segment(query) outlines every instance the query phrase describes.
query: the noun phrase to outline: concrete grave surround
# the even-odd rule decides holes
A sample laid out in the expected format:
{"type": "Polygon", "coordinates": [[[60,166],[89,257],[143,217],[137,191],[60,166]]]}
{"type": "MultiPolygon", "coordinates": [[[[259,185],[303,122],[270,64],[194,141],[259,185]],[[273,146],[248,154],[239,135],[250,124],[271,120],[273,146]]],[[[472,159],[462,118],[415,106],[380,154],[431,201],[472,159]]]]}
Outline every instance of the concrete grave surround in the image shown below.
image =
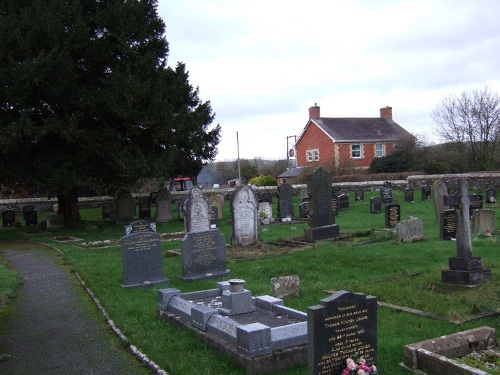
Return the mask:
{"type": "Polygon", "coordinates": [[[160,223],[169,222],[173,220],[171,209],[171,204],[172,200],[170,192],[165,188],[160,188],[156,194],[156,205],[155,222],[160,223]]]}
{"type": "Polygon", "coordinates": [[[240,185],[234,192],[231,201],[232,227],[232,234],[231,241],[233,245],[242,246],[247,246],[256,243],[258,240],[258,201],[256,195],[249,185],[240,185]]]}

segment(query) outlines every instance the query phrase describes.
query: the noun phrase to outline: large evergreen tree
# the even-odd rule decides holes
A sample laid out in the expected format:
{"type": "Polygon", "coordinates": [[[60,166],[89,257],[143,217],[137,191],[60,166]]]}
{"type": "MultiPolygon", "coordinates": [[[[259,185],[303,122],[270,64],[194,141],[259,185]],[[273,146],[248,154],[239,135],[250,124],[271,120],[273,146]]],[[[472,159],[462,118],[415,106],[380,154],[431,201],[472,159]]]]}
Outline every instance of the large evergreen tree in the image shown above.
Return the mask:
{"type": "Polygon", "coordinates": [[[174,69],[167,66],[168,44],[165,38],[165,26],[157,13],[157,1],[153,0],[4,0],[0,13],[0,180],[4,184],[19,183],[28,188],[55,192],[67,226],[79,220],[76,187],[93,183],[111,187],[126,187],[143,178],[181,174],[196,175],[205,161],[215,158],[221,126],[211,126],[214,119],[210,102],[200,102],[198,90],[190,85],[185,65],[180,62],[174,69]]]}

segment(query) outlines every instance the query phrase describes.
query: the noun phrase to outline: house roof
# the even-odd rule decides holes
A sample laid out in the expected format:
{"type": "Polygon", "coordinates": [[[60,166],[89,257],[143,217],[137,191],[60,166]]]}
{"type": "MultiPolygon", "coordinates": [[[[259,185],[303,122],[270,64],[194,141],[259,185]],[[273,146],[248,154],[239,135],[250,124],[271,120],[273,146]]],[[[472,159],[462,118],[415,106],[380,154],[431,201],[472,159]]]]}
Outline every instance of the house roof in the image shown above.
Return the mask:
{"type": "Polygon", "coordinates": [[[293,167],[295,168],[290,168],[276,177],[280,178],[291,178],[299,176],[302,173],[308,169],[305,167],[293,167]]]}
{"type": "Polygon", "coordinates": [[[327,118],[323,117],[318,119],[310,119],[304,130],[305,131],[311,122],[315,124],[320,128],[331,138],[336,142],[371,142],[378,141],[382,142],[395,141],[399,141],[406,138],[415,138],[414,136],[392,120],[383,118],[327,118]]]}

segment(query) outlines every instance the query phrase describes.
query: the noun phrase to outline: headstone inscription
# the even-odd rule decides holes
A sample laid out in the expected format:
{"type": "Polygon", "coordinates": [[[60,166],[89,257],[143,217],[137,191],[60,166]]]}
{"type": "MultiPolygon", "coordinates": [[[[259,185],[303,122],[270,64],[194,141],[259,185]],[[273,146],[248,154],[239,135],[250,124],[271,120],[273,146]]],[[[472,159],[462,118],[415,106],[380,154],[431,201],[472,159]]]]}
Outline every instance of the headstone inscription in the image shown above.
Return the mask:
{"type": "Polygon", "coordinates": [[[196,232],[209,230],[211,226],[210,221],[210,208],[208,199],[201,189],[196,186],[190,189],[190,193],[186,202],[186,207],[185,226],[186,232],[196,232]]]}
{"type": "Polygon", "coordinates": [[[456,213],[454,209],[446,209],[441,212],[440,225],[440,240],[450,240],[456,238],[456,213]]]}
{"type": "Polygon", "coordinates": [[[283,221],[290,220],[294,217],[293,196],[293,189],[291,185],[287,183],[285,179],[284,179],[282,184],[278,188],[279,201],[278,208],[278,217],[283,221]]]}
{"type": "Polygon", "coordinates": [[[431,198],[431,186],[428,184],[424,184],[421,189],[422,195],[422,200],[427,200],[431,198]]]}
{"type": "Polygon", "coordinates": [[[480,210],[474,210],[472,217],[472,230],[474,234],[490,235],[493,233],[495,225],[495,211],[491,209],[484,209],[480,210]]]}
{"type": "Polygon", "coordinates": [[[181,279],[185,281],[190,281],[217,278],[227,275],[231,272],[226,269],[226,260],[224,235],[222,235],[218,229],[211,229],[206,231],[188,232],[181,241],[182,273],[181,279]]]}
{"type": "Polygon", "coordinates": [[[150,220],[151,218],[151,207],[149,201],[143,201],[139,203],[139,219],[146,220],[150,220]]]}
{"type": "Polygon", "coordinates": [[[380,188],[380,196],[382,203],[387,204],[392,203],[393,201],[393,195],[392,188],[383,186],[385,187],[380,188]]]}
{"type": "Polygon", "coordinates": [[[413,202],[414,200],[414,189],[410,187],[407,187],[404,192],[404,201],[407,202],[413,202]]]}
{"type": "Polygon", "coordinates": [[[15,223],[16,219],[16,214],[14,210],[6,210],[2,212],[2,226],[5,227],[13,227],[15,223]]]}
{"type": "Polygon", "coordinates": [[[354,193],[355,201],[364,201],[364,190],[360,189],[355,189],[354,193]]]}
{"type": "Polygon", "coordinates": [[[349,208],[349,197],[347,193],[342,193],[337,196],[338,205],[338,210],[342,211],[344,210],[348,210],[349,208]]]}
{"type": "Polygon", "coordinates": [[[401,214],[400,209],[400,205],[396,203],[393,203],[385,205],[385,227],[388,228],[393,228],[397,227],[397,226],[400,221],[401,214]]]}
{"type": "Polygon", "coordinates": [[[493,188],[487,188],[485,192],[485,196],[486,203],[491,204],[495,203],[496,201],[496,190],[493,188]]]}
{"type": "Polygon", "coordinates": [[[472,257],[472,240],[470,220],[470,198],[468,194],[467,183],[467,179],[458,179],[458,194],[447,196],[446,201],[456,212],[456,236],[457,256],[449,258],[449,270],[441,270],[441,279],[443,283],[465,285],[477,285],[486,280],[491,278],[491,270],[482,268],[481,257],[472,257]]]}
{"type": "Polygon", "coordinates": [[[130,192],[123,190],[118,193],[115,203],[114,220],[116,222],[128,222],[132,221],[134,216],[135,210],[135,201],[130,192]]]}
{"type": "Polygon", "coordinates": [[[173,219],[171,211],[171,206],[172,200],[170,192],[165,187],[159,189],[156,193],[155,198],[156,203],[155,222],[159,223],[163,223],[172,221],[173,219]]]}
{"type": "Polygon", "coordinates": [[[124,227],[125,232],[125,236],[126,235],[143,232],[151,232],[155,233],[156,231],[156,223],[148,222],[150,221],[141,220],[137,220],[124,227]]]}
{"type": "Polygon", "coordinates": [[[377,197],[373,197],[371,198],[370,199],[370,213],[374,214],[378,214],[382,212],[381,206],[382,208],[382,202],[381,198],[377,197]]]}
{"type": "Polygon", "coordinates": [[[32,205],[27,205],[23,207],[23,215],[26,227],[27,226],[34,226],[38,224],[37,211],[36,211],[34,206],[32,205]]]}
{"type": "Polygon", "coordinates": [[[341,374],[346,365],[346,359],[361,356],[371,365],[377,365],[377,299],[373,296],[367,296],[363,294],[340,291],[327,298],[320,300],[320,304],[308,308],[307,314],[308,342],[308,363],[309,375],[334,375],[341,374]]]}
{"type": "MultiPolygon", "coordinates": [[[[163,270],[160,234],[150,231],[140,231],[134,232],[131,229],[130,233],[121,238],[121,244],[124,278],[122,288],[130,288],[145,287],[162,284],[163,285],[168,285],[170,281],[163,276],[163,270]]],[[[136,227],[133,222],[130,227],[136,227]]]]}
{"type": "Polygon", "coordinates": [[[231,244],[239,246],[248,246],[258,241],[258,201],[255,194],[249,185],[244,184],[239,186],[234,192],[230,202],[230,206],[232,218],[232,231],[231,244]]]}
{"type": "Polygon", "coordinates": [[[307,177],[308,192],[311,194],[309,202],[312,215],[309,220],[309,228],[305,229],[305,238],[312,241],[316,240],[336,238],[340,236],[339,226],[335,224],[335,219],[334,212],[332,208],[332,174],[327,172],[321,167],[320,167],[307,177]]]}

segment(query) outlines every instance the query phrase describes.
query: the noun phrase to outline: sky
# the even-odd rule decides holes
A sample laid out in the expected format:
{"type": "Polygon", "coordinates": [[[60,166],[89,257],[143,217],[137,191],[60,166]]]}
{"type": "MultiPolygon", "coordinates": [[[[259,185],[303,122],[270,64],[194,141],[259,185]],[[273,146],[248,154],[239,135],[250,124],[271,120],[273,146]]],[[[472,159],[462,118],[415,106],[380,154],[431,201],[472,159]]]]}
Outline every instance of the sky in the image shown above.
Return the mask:
{"type": "Polygon", "coordinates": [[[321,109],[321,117],[380,117],[380,107],[393,107],[393,120],[424,142],[439,143],[430,114],[443,99],[468,91],[487,87],[496,93],[500,93],[500,0],[376,0],[163,0],[158,0],[158,13],[165,23],[169,51],[168,66],[175,67],[179,61],[185,63],[191,85],[199,88],[200,101],[210,101],[215,117],[213,125],[221,124],[221,135],[216,162],[243,159],[284,159],[309,119],[308,108],[317,104],[321,109]]]}

